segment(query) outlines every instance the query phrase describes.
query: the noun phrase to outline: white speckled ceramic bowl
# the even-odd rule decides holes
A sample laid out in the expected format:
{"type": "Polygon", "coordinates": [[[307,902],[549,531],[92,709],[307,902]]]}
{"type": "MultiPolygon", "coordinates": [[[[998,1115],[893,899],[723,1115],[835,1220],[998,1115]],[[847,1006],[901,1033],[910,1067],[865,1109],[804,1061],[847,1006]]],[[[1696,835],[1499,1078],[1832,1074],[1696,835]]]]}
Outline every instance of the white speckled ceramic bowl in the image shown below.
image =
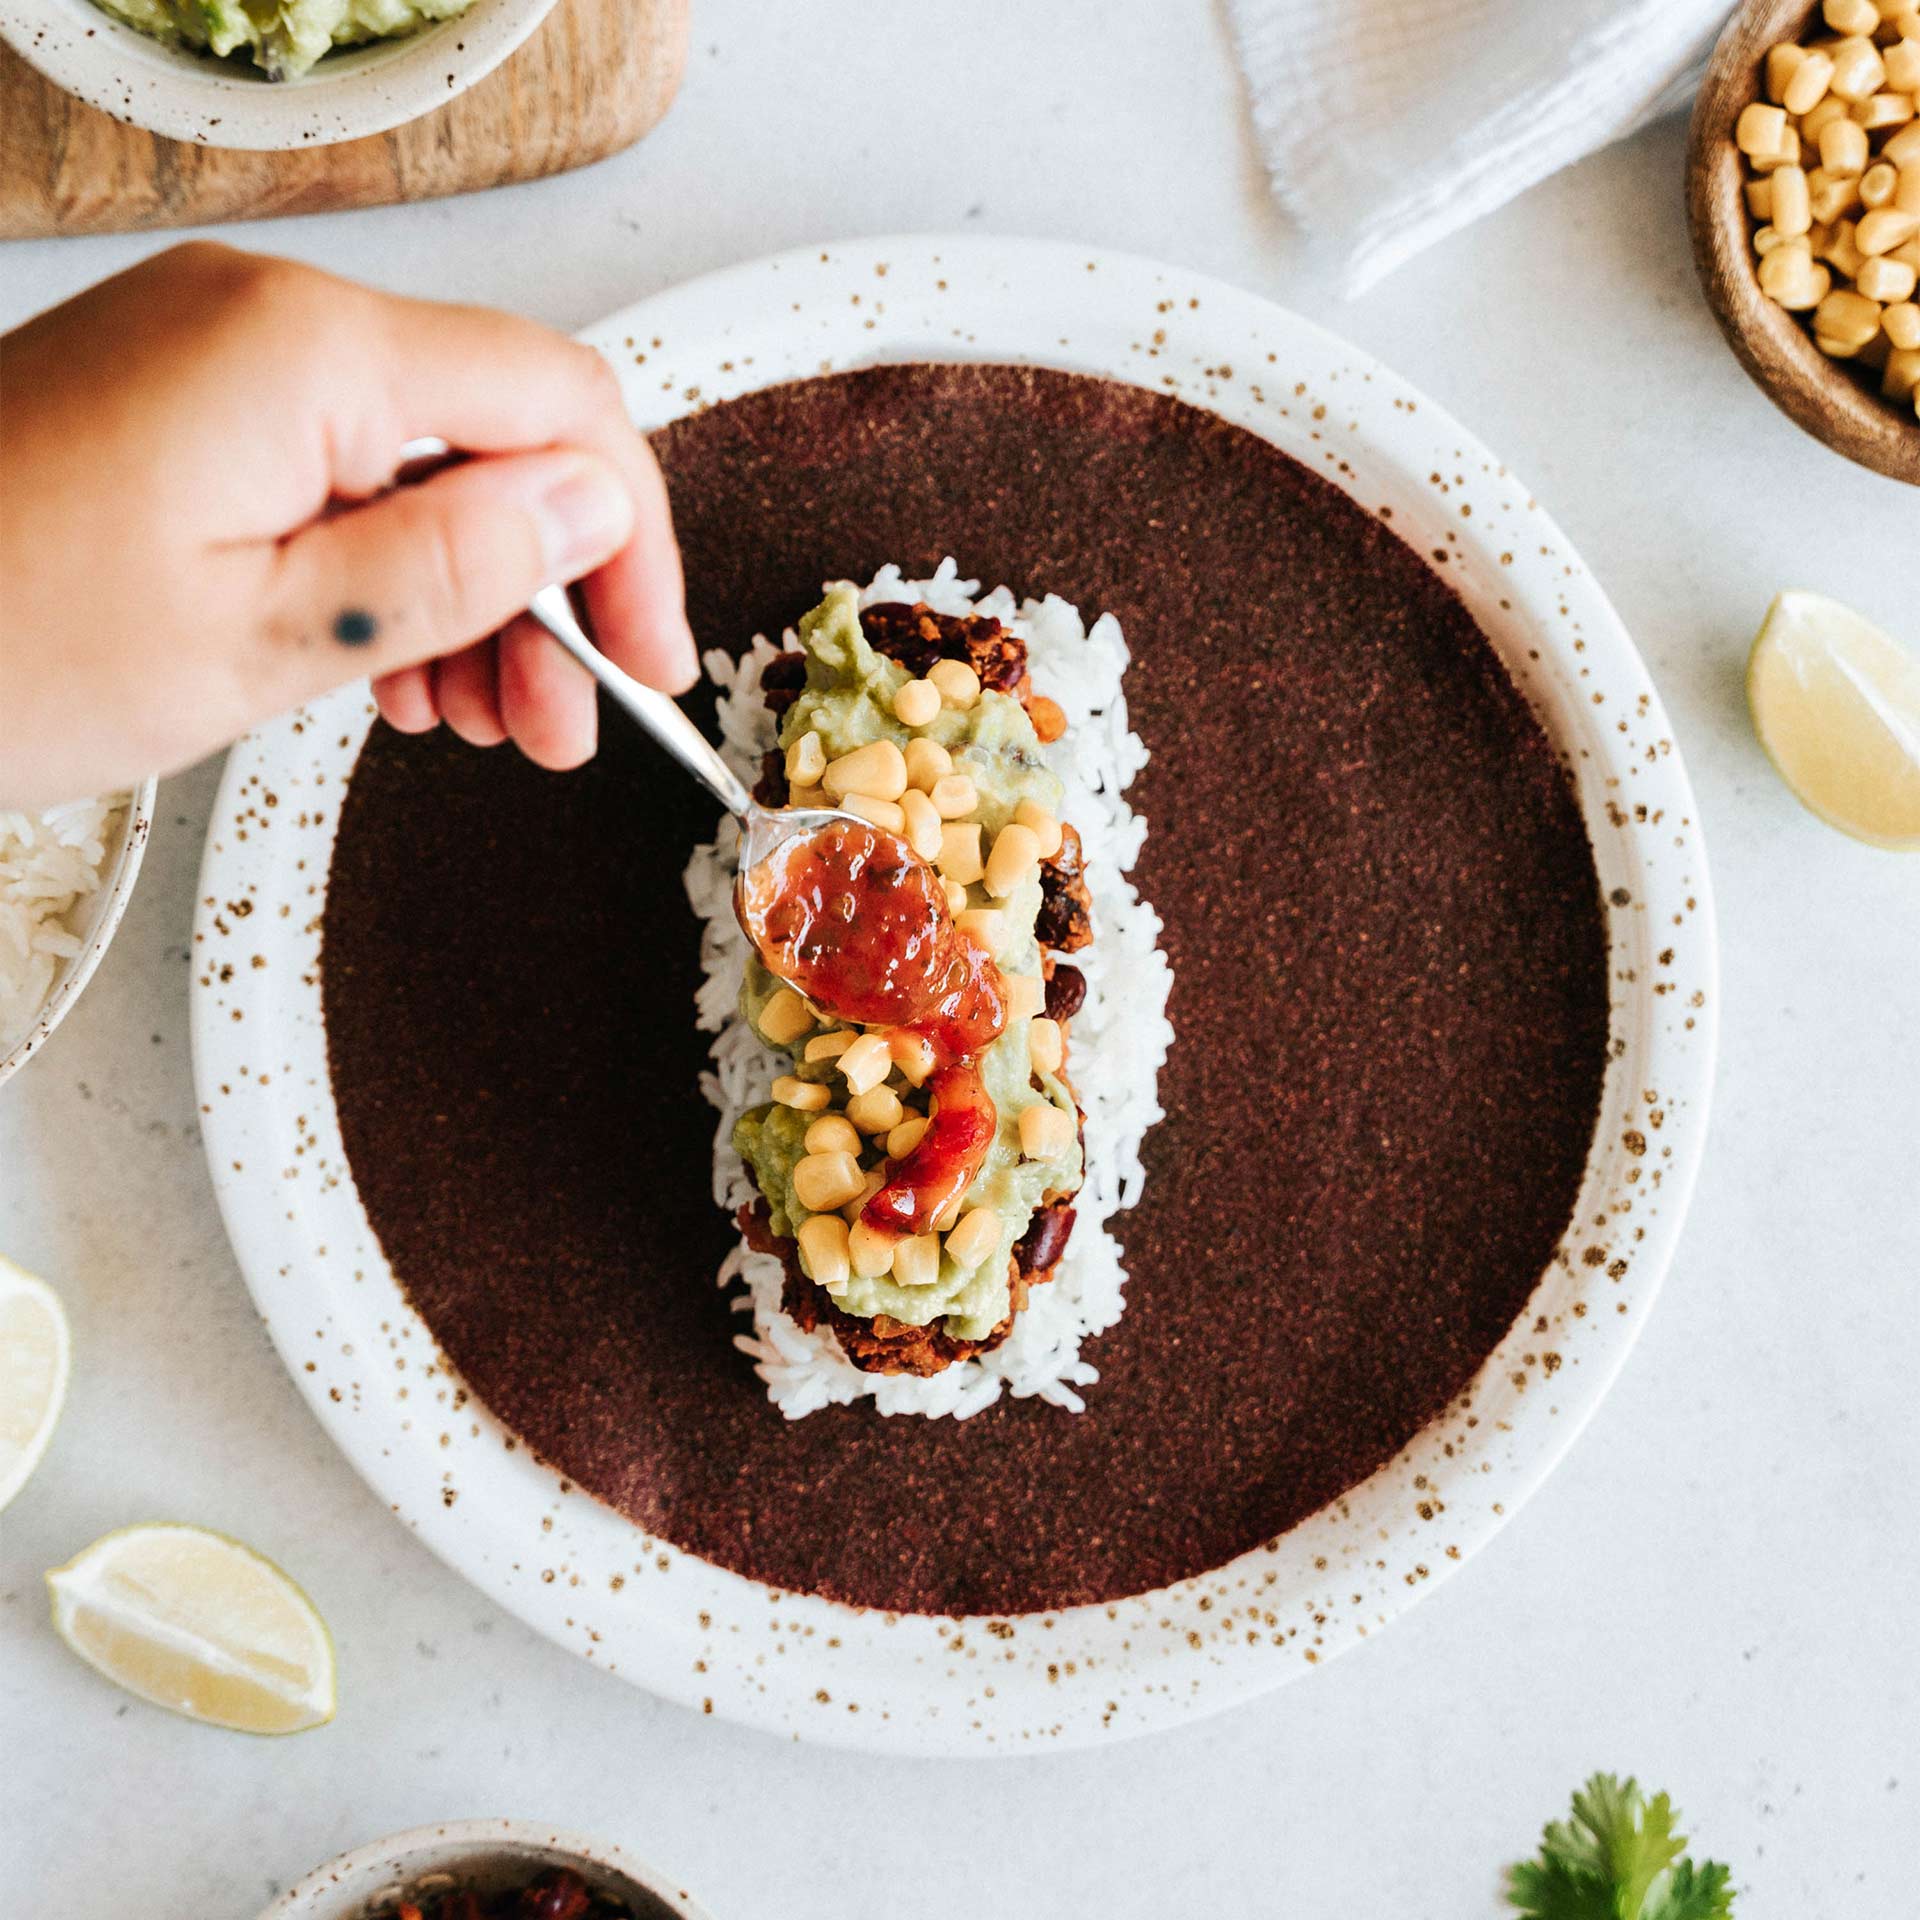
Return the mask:
{"type": "Polygon", "coordinates": [[[259,1920],[376,1920],[393,1912],[399,1900],[466,1886],[483,1893],[511,1889],[549,1867],[572,1867],[594,1891],[634,1902],[645,1920],[655,1920],[644,1903],[651,1899],[682,1920],[711,1920],[711,1916],[686,1892],[609,1843],[585,1840],[528,1820],[490,1819],[453,1822],[411,1830],[345,1854],[317,1869],[272,1902],[259,1920]]]}
{"type": "Polygon", "coordinates": [[[433,110],[475,84],[522,44],[549,12],[555,0],[476,0],[468,12],[405,37],[335,52],[301,80],[276,84],[237,59],[222,61],[141,33],[87,0],[0,0],[0,38],[57,85],[115,118],[182,142],[243,149],[299,149],[380,133],[433,110]]]}
{"type": "Polygon", "coordinates": [[[4,1083],[37,1052],[72,1007],[94,973],[121,920],[140,868],[152,825],[157,782],[151,778],[133,791],[119,833],[119,847],[108,861],[100,887],[93,898],[81,952],[56,975],[51,990],[30,1028],[0,1055],[0,1084],[4,1083]]]}
{"type": "Polygon", "coordinates": [[[1175,268],[1056,244],[973,237],[874,240],[786,255],[698,280],[612,318],[587,334],[619,370],[632,415],[647,428],[762,385],[880,361],[977,358],[1044,363],[1170,392],[1265,437],[1391,522],[1463,597],[1566,759],[1587,821],[1608,906],[1613,1009],[1603,1107],[1572,1223],[1525,1311],[1458,1401],[1376,1474],[1282,1538],[1178,1586],[1111,1604],[990,1620],[889,1616],[765,1588],[647,1535],[520,1448],[456,1378],[384,1261],[352,1186],[328,1081],[318,974],[321,907],[340,802],[373,711],[354,691],[275,724],[234,751],[209,836],[195,946],[194,1042],[210,1167],[233,1242],[270,1332],[317,1415],[384,1499],[436,1551],[521,1617],[592,1662],[694,1707],[808,1739],[938,1753],[1019,1752],[1109,1739],[1185,1721],[1295,1678],[1378,1631],[1489,1540],[1567,1448],[1626,1358],[1673,1253],[1703,1144],[1714,1049],[1717,946],[1696,806],[1657,693],[1604,594],[1527,489],[1446,413],[1349,345],[1253,295],[1175,268]]]}

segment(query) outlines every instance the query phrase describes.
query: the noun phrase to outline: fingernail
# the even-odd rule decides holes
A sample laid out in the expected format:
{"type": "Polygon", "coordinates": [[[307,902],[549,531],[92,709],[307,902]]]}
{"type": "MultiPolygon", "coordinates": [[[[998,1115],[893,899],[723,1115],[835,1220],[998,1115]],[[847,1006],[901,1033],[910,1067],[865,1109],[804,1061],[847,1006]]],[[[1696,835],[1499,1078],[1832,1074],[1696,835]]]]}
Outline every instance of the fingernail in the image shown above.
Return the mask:
{"type": "Polygon", "coordinates": [[[625,543],[632,529],[634,509],[630,494],[612,470],[596,461],[586,461],[570,469],[541,492],[533,503],[550,578],[572,582],[610,559],[625,543]]]}

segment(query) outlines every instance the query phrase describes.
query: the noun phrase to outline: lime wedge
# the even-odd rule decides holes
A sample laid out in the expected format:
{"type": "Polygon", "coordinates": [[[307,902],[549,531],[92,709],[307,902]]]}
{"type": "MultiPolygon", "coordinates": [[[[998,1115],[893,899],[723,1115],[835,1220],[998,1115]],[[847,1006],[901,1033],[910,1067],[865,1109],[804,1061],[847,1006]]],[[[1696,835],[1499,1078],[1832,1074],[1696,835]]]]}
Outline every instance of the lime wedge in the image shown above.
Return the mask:
{"type": "Polygon", "coordinates": [[[1756,638],[1748,664],[1747,692],[1755,729],[1773,764],[1798,798],[1820,818],[1857,839],[1891,849],[1920,849],[1920,657],[1840,602],[1809,592],[1785,591],[1776,597],[1756,638]]]}
{"type": "Polygon", "coordinates": [[[130,1527],[108,1534],[48,1576],[55,1630],[73,1651],[111,1680],[144,1700],[209,1724],[256,1734],[284,1734],[320,1725],[331,1718],[336,1704],[333,1648],[324,1623],[304,1594],[279,1568],[232,1539],[191,1526],[156,1524],[130,1527]]]}
{"type": "Polygon", "coordinates": [[[45,1453],[64,1402],[70,1369],[70,1333],[64,1310],[50,1287],[0,1256],[0,1509],[4,1509],[25,1483],[45,1453]]]}

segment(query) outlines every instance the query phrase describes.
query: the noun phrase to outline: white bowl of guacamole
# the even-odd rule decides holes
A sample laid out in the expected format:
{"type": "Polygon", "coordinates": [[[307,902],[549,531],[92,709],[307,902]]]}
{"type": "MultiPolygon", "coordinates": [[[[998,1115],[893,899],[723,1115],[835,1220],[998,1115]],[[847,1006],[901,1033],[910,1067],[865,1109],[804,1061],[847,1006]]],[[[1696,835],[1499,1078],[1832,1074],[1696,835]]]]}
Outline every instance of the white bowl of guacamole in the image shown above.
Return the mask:
{"type": "Polygon", "coordinates": [[[442,105],[490,72],[536,29],[555,0],[0,0],[0,37],[56,84],[122,121],[195,144],[252,149],[298,149],[380,133],[442,105]]]}

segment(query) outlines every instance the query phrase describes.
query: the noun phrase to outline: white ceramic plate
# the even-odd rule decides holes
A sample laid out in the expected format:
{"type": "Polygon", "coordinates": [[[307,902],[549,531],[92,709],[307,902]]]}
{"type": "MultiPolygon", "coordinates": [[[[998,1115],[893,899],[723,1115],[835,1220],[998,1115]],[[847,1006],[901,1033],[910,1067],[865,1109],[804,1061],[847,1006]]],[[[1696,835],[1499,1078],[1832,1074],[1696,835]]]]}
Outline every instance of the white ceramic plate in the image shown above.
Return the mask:
{"type": "Polygon", "coordinates": [[[587,334],[619,368],[632,414],[647,428],[766,383],[879,361],[974,357],[1047,363],[1173,392],[1264,436],[1375,509],[1423,554],[1433,549],[1574,768],[1609,908],[1615,1004],[1603,1110],[1572,1228],[1530,1303],[1457,1407],[1365,1483],[1285,1537],[1210,1574],[1131,1601],[992,1622],[885,1616],[767,1589],[651,1538],[529,1457],[462,1390],[380,1256],[345,1165],[326,1072],[317,966],[323,888],[343,787],[372,717],[365,696],[351,692],[271,727],[234,750],[209,837],[196,941],[195,1056],[212,1175],[241,1264],[286,1363],[329,1431],[409,1527],[499,1602],[583,1657],[688,1705],[803,1738],[892,1750],[983,1754],[1094,1742],[1186,1721],[1295,1678],[1379,1629],[1489,1540],[1564,1452],[1626,1358],[1672,1254],[1701,1152],[1714,1049],[1716,937],[1694,801],[1658,697],[1607,599],[1522,484],[1441,410],[1350,346],[1256,297],[1181,270],[1051,243],[910,237],[789,254],[701,279],[613,317],[587,334]]]}
{"type": "Polygon", "coordinates": [[[152,826],[157,780],[150,778],[132,792],[120,830],[118,849],[107,863],[91,911],[82,948],[55,977],[52,988],[29,1029],[0,1056],[0,1084],[5,1082],[39,1051],[92,978],[124,914],[141,865],[152,826]]]}
{"type": "Polygon", "coordinates": [[[62,89],[120,120],[184,142],[239,149],[298,149],[380,133],[431,111],[472,86],[521,45],[550,10],[555,0],[477,0],[467,13],[407,36],[332,53],[298,82],[275,83],[235,61],[224,61],[144,35],[87,0],[0,0],[0,38],[62,89]]]}

